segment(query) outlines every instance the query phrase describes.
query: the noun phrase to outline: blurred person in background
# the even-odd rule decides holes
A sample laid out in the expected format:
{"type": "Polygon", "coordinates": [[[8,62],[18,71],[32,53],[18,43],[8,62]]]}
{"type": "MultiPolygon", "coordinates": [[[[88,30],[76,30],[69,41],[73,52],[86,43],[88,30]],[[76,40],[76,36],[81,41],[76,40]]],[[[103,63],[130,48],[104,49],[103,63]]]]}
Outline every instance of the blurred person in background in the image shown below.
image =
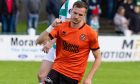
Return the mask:
{"type": "Polygon", "coordinates": [[[0,29],[2,25],[1,19],[2,9],[2,0],[0,0],[0,29]]]}
{"type": "Polygon", "coordinates": [[[95,8],[99,8],[98,9],[99,14],[101,14],[101,7],[100,6],[101,0],[87,0],[88,4],[88,8],[87,17],[87,23],[89,26],[93,15],[92,11],[97,9],[95,8]]]}
{"type": "Polygon", "coordinates": [[[124,3],[122,5],[125,9],[125,16],[128,20],[129,18],[130,20],[131,14],[133,11],[134,6],[133,1],[134,0],[124,0],[124,3]]]}
{"type": "Polygon", "coordinates": [[[115,8],[115,15],[117,11],[120,6],[123,6],[124,3],[126,3],[126,0],[115,0],[116,5],[115,8]]]}
{"type": "Polygon", "coordinates": [[[48,25],[50,25],[54,20],[54,19],[59,17],[59,11],[61,7],[61,6],[64,1],[60,0],[47,0],[46,5],[46,9],[47,15],[48,25]]]}
{"type": "Polygon", "coordinates": [[[99,9],[97,5],[95,8],[95,9],[92,10],[92,17],[90,18],[92,18],[90,22],[90,26],[97,32],[98,32],[100,27],[99,20],[99,9]]]}
{"type": "Polygon", "coordinates": [[[15,26],[17,26],[19,19],[20,12],[22,11],[23,7],[23,0],[15,0],[17,7],[16,18],[15,22],[15,26]]]}
{"type": "Polygon", "coordinates": [[[128,19],[123,15],[125,15],[125,11],[124,7],[120,6],[118,9],[116,14],[115,15],[114,20],[115,28],[115,32],[118,34],[122,34],[126,36],[128,36],[129,34],[129,37],[132,33],[129,29],[128,27],[129,23],[128,19]]]}
{"type": "Polygon", "coordinates": [[[133,12],[132,13],[130,19],[129,29],[132,31],[133,31],[134,34],[140,34],[140,7],[138,6],[134,6],[133,12]]]}
{"type": "Polygon", "coordinates": [[[122,4],[126,2],[126,0],[116,0],[116,9],[118,9],[122,4]]]}
{"type": "Polygon", "coordinates": [[[17,8],[15,0],[1,0],[1,7],[2,7],[1,11],[2,9],[1,13],[2,27],[2,33],[15,33],[16,32],[16,28],[15,24],[16,18],[17,8]]]}
{"type": "Polygon", "coordinates": [[[115,3],[116,5],[115,0],[107,0],[107,14],[106,15],[109,20],[109,23],[111,23],[113,19],[115,12],[114,8],[115,10],[115,3]]]}
{"type": "Polygon", "coordinates": [[[27,0],[27,4],[26,2],[27,6],[27,15],[28,19],[27,17],[28,22],[27,20],[28,26],[28,27],[27,31],[29,35],[35,35],[36,33],[36,29],[38,25],[39,17],[39,12],[41,4],[41,0],[27,0]]]}
{"type": "Polygon", "coordinates": [[[1,18],[1,14],[0,16],[0,29],[2,25],[1,18]]]}

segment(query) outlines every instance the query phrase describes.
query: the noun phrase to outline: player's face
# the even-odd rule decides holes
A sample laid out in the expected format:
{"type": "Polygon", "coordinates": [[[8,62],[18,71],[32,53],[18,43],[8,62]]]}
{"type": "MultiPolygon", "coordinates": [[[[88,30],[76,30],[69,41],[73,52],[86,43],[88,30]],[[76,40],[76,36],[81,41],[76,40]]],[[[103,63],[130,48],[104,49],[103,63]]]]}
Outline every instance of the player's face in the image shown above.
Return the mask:
{"type": "Polygon", "coordinates": [[[86,9],[84,8],[79,8],[75,6],[75,8],[74,6],[72,10],[71,11],[71,21],[75,24],[77,24],[84,20],[86,13],[86,9]]]}

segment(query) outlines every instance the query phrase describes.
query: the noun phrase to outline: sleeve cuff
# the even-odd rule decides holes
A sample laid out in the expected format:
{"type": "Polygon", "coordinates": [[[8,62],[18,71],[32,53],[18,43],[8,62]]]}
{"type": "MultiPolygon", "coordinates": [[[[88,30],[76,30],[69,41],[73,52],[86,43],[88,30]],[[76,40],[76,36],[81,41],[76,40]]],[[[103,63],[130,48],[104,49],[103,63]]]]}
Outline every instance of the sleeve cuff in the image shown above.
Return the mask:
{"type": "Polygon", "coordinates": [[[49,33],[49,36],[51,40],[55,38],[49,33]]]}
{"type": "Polygon", "coordinates": [[[92,48],[90,49],[94,51],[100,49],[100,47],[96,48],[92,48]]]}
{"type": "Polygon", "coordinates": [[[51,24],[46,30],[49,34],[52,30],[53,28],[53,27],[51,24]]]}

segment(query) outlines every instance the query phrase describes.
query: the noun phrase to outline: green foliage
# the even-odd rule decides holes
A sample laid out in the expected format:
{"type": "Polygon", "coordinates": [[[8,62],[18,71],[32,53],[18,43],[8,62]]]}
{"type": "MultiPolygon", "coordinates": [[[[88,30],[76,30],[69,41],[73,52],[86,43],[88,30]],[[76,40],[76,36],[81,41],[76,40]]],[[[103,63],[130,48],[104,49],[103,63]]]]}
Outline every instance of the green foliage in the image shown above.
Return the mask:
{"type": "Polygon", "coordinates": [[[47,23],[43,22],[42,22],[40,23],[39,24],[37,30],[37,34],[40,34],[42,32],[48,27],[47,23]]]}
{"type": "Polygon", "coordinates": [[[16,31],[16,34],[27,34],[26,30],[27,32],[27,27],[26,22],[18,22],[16,29],[17,33],[16,31]]]}

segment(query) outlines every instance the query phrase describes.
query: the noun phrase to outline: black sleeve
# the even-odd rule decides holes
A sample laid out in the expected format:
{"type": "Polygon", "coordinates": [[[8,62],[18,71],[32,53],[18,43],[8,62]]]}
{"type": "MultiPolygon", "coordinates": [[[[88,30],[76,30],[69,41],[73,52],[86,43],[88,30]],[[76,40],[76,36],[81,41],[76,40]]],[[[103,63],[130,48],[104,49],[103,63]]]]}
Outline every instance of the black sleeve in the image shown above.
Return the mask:
{"type": "Polygon", "coordinates": [[[49,33],[49,36],[51,40],[55,38],[49,33]]]}

